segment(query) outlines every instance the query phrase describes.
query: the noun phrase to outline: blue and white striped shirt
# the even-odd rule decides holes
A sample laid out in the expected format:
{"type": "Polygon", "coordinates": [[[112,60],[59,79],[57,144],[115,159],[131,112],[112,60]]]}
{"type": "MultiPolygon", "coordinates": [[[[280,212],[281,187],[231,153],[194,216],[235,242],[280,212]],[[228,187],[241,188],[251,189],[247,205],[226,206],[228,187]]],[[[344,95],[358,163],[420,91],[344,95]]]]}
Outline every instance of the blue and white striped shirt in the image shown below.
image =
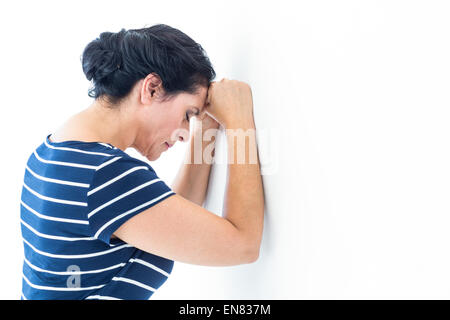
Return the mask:
{"type": "Polygon", "coordinates": [[[22,299],[148,299],[167,279],[173,268],[174,261],[142,251],[116,238],[111,238],[112,234],[125,222],[132,217],[175,194],[157,175],[151,166],[106,143],[73,141],[53,142],[49,140],[50,133],[41,145],[30,155],[26,166],[20,204],[21,227],[24,245],[24,254],[22,292],[22,299]]]}

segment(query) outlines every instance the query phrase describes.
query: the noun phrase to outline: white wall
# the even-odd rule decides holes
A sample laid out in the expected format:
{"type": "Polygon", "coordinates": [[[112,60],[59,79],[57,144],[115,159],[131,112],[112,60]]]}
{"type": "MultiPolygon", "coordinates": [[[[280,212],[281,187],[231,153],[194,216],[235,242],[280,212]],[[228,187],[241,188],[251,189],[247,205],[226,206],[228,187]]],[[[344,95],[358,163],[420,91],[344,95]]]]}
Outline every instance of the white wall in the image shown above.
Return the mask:
{"type": "MultiPolygon", "coordinates": [[[[343,299],[450,298],[450,259],[448,254],[450,213],[450,151],[449,147],[450,129],[450,41],[450,5],[444,1],[280,1],[273,2],[231,1],[224,3],[206,1],[191,2],[111,1],[66,5],[55,2],[0,4],[2,46],[0,63],[3,110],[1,133],[4,138],[1,161],[4,182],[0,188],[4,202],[0,282],[0,298],[16,299],[20,296],[22,246],[19,225],[19,201],[25,162],[30,152],[68,117],[90,104],[79,58],[85,45],[101,32],[165,23],[181,29],[203,45],[215,66],[218,76],[249,82],[252,86],[266,201],[265,227],[260,257],[254,264],[232,267],[207,267],[177,263],[170,278],[152,298],[157,299],[343,299]]],[[[221,215],[226,168],[223,161],[214,167],[206,206],[221,215]]],[[[178,145],[152,164],[162,178],[171,184],[187,145],[178,145]]],[[[217,158],[226,159],[225,141],[221,135],[217,147],[217,158]]],[[[140,157],[133,149],[130,154],[140,157]]]]}

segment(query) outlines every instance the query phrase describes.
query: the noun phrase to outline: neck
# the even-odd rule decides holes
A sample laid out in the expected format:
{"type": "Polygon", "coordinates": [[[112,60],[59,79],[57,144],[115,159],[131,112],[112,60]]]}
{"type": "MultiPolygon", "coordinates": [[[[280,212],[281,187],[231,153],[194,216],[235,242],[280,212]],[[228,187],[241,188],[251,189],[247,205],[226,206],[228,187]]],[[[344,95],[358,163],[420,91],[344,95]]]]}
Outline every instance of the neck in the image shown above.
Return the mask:
{"type": "Polygon", "coordinates": [[[98,141],[108,143],[124,151],[133,144],[137,133],[136,131],[137,127],[133,122],[131,106],[122,105],[112,108],[105,107],[105,104],[100,101],[94,101],[89,107],[80,113],[80,114],[85,121],[89,131],[98,141]]]}

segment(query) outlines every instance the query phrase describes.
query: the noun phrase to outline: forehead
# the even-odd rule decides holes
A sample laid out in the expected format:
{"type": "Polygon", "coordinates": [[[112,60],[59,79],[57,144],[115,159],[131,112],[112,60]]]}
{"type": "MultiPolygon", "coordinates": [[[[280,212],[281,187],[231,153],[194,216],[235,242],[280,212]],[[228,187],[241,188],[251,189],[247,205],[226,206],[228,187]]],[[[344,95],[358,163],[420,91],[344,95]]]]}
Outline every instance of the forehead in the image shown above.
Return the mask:
{"type": "Polygon", "coordinates": [[[179,98],[182,102],[184,104],[188,107],[191,108],[197,108],[201,111],[203,110],[207,95],[208,88],[204,87],[199,87],[195,93],[193,94],[186,93],[180,94],[179,98]]]}
{"type": "Polygon", "coordinates": [[[202,100],[203,103],[204,101],[205,100],[207,96],[208,88],[203,86],[199,86],[201,87],[198,87],[196,94],[197,97],[202,100]]]}
{"type": "Polygon", "coordinates": [[[205,107],[206,97],[207,99],[208,88],[206,87],[201,87],[198,92],[198,94],[200,97],[200,103],[199,107],[201,108],[200,111],[203,111],[205,107]]]}

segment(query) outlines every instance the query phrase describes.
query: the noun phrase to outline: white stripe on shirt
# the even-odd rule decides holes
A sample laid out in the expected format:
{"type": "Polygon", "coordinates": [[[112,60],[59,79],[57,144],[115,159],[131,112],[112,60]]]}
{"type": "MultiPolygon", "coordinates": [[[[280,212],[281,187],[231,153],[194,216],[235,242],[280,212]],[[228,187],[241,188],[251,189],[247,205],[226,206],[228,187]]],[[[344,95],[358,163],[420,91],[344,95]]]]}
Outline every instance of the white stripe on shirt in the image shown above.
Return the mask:
{"type": "Polygon", "coordinates": [[[133,258],[128,261],[132,263],[134,263],[135,262],[143,265],[147,267],[155,270],[159,272],[167,277],[169,277],[169,273],[148,262],[141,259],[135,259],[133,258]]]}
{"type": "Polygon", "coordinates": [[[121,157],[118,157],[114,158],[103,163],[95,168],[95,171],[97,171],[110,164],[120,159],[121,159],[121,157]]]}
{"type": "MultiPolygon", "coordinates": [[[[47,141],[44,140],[44,144],[49,148],[57,150],[71,151],[76,152],[87,154],[96,155],[106,156],[110,157],[114,155],[98,152],[94,152],[77,149],[65,147],[56,147],[48,144],[47,141]]],[[[107,147],[111,148],[110,146],[107,147]]]]}
{"type": "Polygon", "coordinates": [[[112,278],[112,281],[120,281],[129,283],[140,287],[145,289],[149,291],[156,291],[156,289],[154,288],[137,281],[132,279],[121,277],[116,277],[112,278]]]}
{"type": "Polygon", "coordinates": [[[125,248],[133,247],[130,245],[126,244],[106,250],[103,251],[86,254],[66,255],[48,253],[40,250],[31,245],[28,241],[23,238],[21,239],[34,251],[39,254],[50,257],[55,258],[69,259],[73,259],[88,258],[107,254],[125,248]]]}
{"type": "Polygon", "coordinates": [[[34,176],[38,179],[49,182],[61,184],[74,186],[79,187],[89,188],[90,185],[88,184],[75,182],[62,180],[49,178],[41,176],[37,174],[33,171],[27,166],[26,165],[26,169],[34,176]]]}
{"type": "Polygon", "coordinates": [[[89,196],[98,191],[102,189],[120,179],[133,172],[137,170],[143,169],[148,170],[148,168],[144,166],[138,166],[129,170],[110,180],[96,188],[88,192],[87,195],[89,196]]]}
{"type": "Polygon", "coordinates": [[[156,178],[130,190],[126,192],[99,206],[88,214],[87,217],[90,218],[96,213],[106,207],[123,198],[148,186],[157,182],[161,181],[161,179],[157,178],[156,178]]]}
{"type": "Polygon", "coordinates": [[[36,289],[44,290],[61,291],[79,291],[88,290],[99,289],[105,286],[107,284],[97,285],[99,286],[83,287],[54,287],[37,285],[30,282],[30,280],[24,275],[23,274],[23,279],[32,287],[36,289]]]}
{"type": "Polygon", "coordinates": [[[87,225],[90,223],[86,220],[81,220],[62,218],[49,216],[39,213],[30,207],[22,201],[21,202],[21,203],[27,210],[35,215],[40,218],[53,221],[68,223],[79,224],[87,225]]]}
{"type": "Polygon", "coordinates": [[[70,205],[83,206],[87,207],[87,203],[85,202],[72,201],[68,200],[54,198],[45,196],[33,190],[24,183],[23,182],[24,187],[34,195],[39,198],[45,200],[53,202],[66,204],[70,205]]]}
{"type": "Polygon", "coordinates": [[[61,275],[80,275],[85,274],[100,273],[106,271],[112,270],[126,265],[126,263],[120,263],[106,268],[83,271],[72,271],[74,272],[68,271],[53,271],[40,268],[34,265],[25,258],[24,257],[24,261],[33,269],[39,272],[43,272],[52,274],[61,275]]]}
{"type": "Polygon", "coordinates": [[[110,225],[116,221],[138,210],[159,200],[167,195],[174,193],[173,191],[168,191],[160,196],[151,200],[132,209],[122,214],[117,216],[106,223],[100,228],[99,229],[93,237],[98,238],[101,232],[110,225]]]}
{"type": "Polygon", "coordinates": [[[91,295],[93,296],[89,296],[86,298],[84,299],[91,299],[108,300],[124,300],[119,298],[109,296],[95,295],[91,295]]]}
{"type": "Polygon", "coordinates": [[[89,169],[94,169],[94,170],[98,167],[96,166],[88,165],[75,163],[58,161],[48,160],[46,160],[40,157],[35,150],[34,153],[35,157],[41,162],[51,164],[66,166],[82,168],[89,169]]]}
{"type": "Polygon", "coordinates": [[[96,142],[101,145],[102,145],[111,149],[116,149],[116,147],[113,147],[106,143],[100,142],[96,142]]]}
{"type": "Polygon", "coordinates": [[[25,227],[38,236],[42,238],[65,241],[84,241],[82,240],[90,241],[97,240],[96,238],[92,237],[78,237],[80,238],[73,237],[75,238],[58,236],[52,235],[44,234],[36,230],[29,225],[21,219],[20,221],[25,227]]]}

